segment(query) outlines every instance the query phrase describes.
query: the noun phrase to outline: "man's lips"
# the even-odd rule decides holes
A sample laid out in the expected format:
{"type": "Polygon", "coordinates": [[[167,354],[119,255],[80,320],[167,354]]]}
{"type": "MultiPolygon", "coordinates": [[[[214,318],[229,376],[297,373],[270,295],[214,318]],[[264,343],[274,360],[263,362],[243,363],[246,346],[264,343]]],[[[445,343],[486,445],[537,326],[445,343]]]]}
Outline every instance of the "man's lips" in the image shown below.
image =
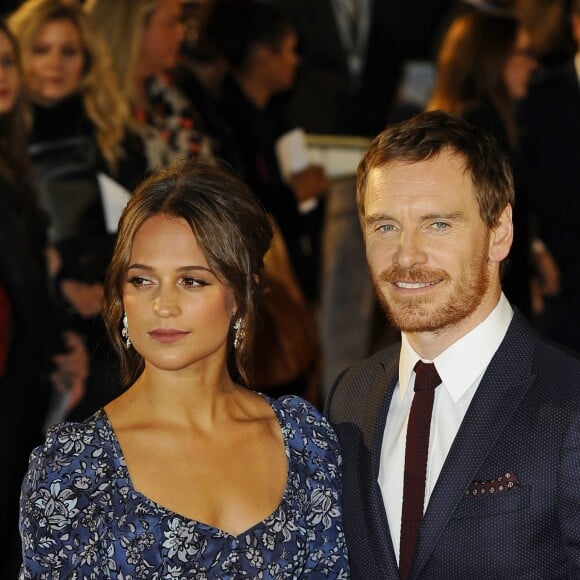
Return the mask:
{"type": "Polygon", "coordinates": [[[153,339],[164,344],[176,342],[180,340],[184,337],[190,333],[186,331],[182,331],[174,329],[156,329],[148,333],[153,339]]]}

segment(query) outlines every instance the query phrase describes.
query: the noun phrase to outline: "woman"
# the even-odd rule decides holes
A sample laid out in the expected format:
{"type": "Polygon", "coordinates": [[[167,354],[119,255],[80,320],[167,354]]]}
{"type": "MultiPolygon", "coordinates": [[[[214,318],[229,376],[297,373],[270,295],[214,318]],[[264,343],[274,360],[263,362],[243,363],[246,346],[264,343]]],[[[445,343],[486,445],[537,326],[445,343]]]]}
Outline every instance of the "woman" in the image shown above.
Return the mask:
{"type": "Polygon", "coordinates": [[[274,105],[274,97],[289,90],[293,85],[299,64],[297,33],[291,21],[271,3],[254,0],[216,0],[201,26],[200,37],[213,44],[228,64],[230,72],[226,77],[221,90],[220,110],[230,126],[238,153],[237,157],[228,160],[231,164],[240,163],[239,169],[280,227],[302,290],[311,305],[316,305],[319,298],[319,283],[321,276],[321,239],[324,215],[324,196],[330,187],[330,180],[320,165],[310,165],[288,177],[283,175],[276,151],[277,140],[292,128],[286,126],[280,108],[274,105]]]}
{"type": "Polygon", "coordinates": [[[141,141],[132,130],[128,107],[118,88],[106,45],[93,29],[79,3],[73,0],[27,0],[9,17],[9,24],[21,46],[25,81],[32,102],[29,147],[35,177],[43,205],[50,217],[50,238],[56,250],[53,254],[52,273],[62,306],[62,317],[82,334],[91,352],[91,372],[84,397],[71,416],[84,419],[113,396],[112,386],[107,387],[109,360],[114,358],[107,344],[106,334],[100,315],[104,274],[114,243],[117,216],[109,217],[107,197],[103,180],[106,175],[129,191],[144,177],[145,165],[141,141]]]}
{"type": "Polygon", "coordinates": [[[110,174],[128,188],[134,187],[143,176],[144,168],[140,143],[131,130],[131,119],[127,103],[120,92],[106,44],[95,31],[90,21],[76,0],[28,0],[10,15],[8,22],[21,47],[26,85],[34,104],[32,114],[32,134],[30,140],[33,144],[69,137],[92,137],[96,143],[99,169],[110,174]]]}
{"type": "Polygon", "coordinates": [[[64,423],[52,429],[44,445],[35,450],[22,488],[21,531],[25,547],[22,576],[58,570],[60,576],[187,577],[254,578],[347,577],[347,566],[340,511],[341,460],[336,438],[328,423],[312,405],[294,396],[273,400],[246,387],[244,367],[252,342],[258,311],[264,257],[273,235],[266,215],[242,180],[216,167],[188,162],[153,175],[138,188],[121,217],[118,240],[107,277],[104,311],[108,330],[120,358],[125,392],[84,423],[64,423]]]}
{"type": "Polygon", "coordinates": [[[173,83],[170,72],[176,63],[185,30],[182,20],[182,0],[87,0],[84,5],[94,27],[102,33],[115,57],[115,70],[123,93],[132,108],[132,115],[138,123],[145,141],[148,170],[161,169],[175,159],[187,157],[212,159],[211,144],[194,107],[173,83]]]}
{"type": "Polygon", "coordinates": [[[4,547],[0,562],[0,578],[16,578],[19,566],[20,540],[18,532],[18,502],[20,487],[31,450],[41,442],[53,387],[70,388],[69,404],[74,406],[82,394],[87,358],[83,343],[78,335],[65,332],[56,316],[55,308],[50,296],[45,261],[46,237],[46,219],[38,207],[28,176],[30,171],[26,145],[26,135],[20,94],[21,76],[16,42],[4,23],[0,20],[0,389],[4,397],[1,417],[2,437],[11,443],[4,448],[4,461],[7,468],[3,471],[0,516],[0,544],[4,547]]]}
{"type": "Polygon", "coordinates": [[[530,318],[541,310],[541,294],[557,293],[559,285],[557,270],[551,257],[539,239],[533,239],[534,219],[529,209],[525,172],[519,159],[515,111],[518,101],[526,95],[530,77],[537,65],[532,49],[530,35],[513,16],[488,12],[478,9],[468,9],[454,18],[445,34],[438,54],[436,82],[427,108],[431,110],[440,109],[459,116],[491,133],[512,163],[516,185],[516,205],[514,213],[514,244],[511,251],[508,267],[504,274],[502,286],[509,300],[530,318]],[[533,276],[532,264],[538,270],[539,276],[533,276]]]}

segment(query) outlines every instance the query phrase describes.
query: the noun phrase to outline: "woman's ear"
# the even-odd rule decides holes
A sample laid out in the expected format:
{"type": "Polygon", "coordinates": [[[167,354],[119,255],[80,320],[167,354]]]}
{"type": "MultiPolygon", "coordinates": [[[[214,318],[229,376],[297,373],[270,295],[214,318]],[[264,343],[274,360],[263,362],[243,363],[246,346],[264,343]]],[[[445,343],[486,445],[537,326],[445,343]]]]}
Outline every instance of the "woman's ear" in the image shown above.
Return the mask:
{"type": "Polygon", "coordinates": [[[512,214],[513,212],[511,204],[505,206],[500,216],[496,225],[491,229],[489,247],[489,258],[491,262],[501,262],[508,256],[513,240],[513,229],[512,214]]]}

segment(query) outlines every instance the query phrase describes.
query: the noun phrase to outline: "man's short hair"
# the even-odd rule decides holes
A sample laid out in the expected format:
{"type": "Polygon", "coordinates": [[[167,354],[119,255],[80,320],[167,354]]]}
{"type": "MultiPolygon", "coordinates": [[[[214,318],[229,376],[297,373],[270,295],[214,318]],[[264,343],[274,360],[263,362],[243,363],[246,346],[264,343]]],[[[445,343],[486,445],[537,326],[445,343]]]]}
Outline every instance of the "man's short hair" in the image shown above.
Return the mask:
{"type": "Polygon", "coordinates": [[[470,175],[474,184],[481,217],[489,228],[496,226],[502,212],[508,204],[514,205],[514,190],[512,169],[507,158],[491,135],[460,118],[441,111],[431,111],[418,114],[409,119],[389,126],[375,137],[358,166],[357,173],[357,203],[361,224],[364,217],[366,187],[369,173],[372,169],[395,163],[411,164],[435,158],[444,150],[452,151],[464,160],[465,169],[470,175]]]}

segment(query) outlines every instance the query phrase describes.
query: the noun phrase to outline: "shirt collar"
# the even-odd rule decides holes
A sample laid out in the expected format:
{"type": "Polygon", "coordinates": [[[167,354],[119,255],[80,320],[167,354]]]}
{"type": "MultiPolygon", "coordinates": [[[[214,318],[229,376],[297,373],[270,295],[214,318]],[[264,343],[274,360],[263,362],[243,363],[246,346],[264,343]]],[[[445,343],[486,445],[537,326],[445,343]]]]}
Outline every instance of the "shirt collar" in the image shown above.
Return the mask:
{"type": "MultiPolygon", "coordinates": [[[[513,311],[503,292],[496,306],[486,319],[440,354],[432,361],[423,361],[434,363],[444,386],[453,400],[457,402],[484,371],[501,343],[507,331],[513,315],[513,311]]],[[[412,348],[405,333],[403,332],[400,358],[399,363],[399,380],[400,396],[404,399],[416,362],[421,358],[412,348]]]]}

